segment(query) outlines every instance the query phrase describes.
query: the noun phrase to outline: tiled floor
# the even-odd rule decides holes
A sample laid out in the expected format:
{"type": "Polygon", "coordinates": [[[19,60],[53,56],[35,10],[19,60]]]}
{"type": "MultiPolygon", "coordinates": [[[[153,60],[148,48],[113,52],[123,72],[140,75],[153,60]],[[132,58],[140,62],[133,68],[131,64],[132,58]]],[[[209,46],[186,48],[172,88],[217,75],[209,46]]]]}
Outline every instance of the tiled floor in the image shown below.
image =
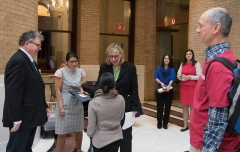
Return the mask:
{"type": "MultiPolygon", "coordinates": [[[[183,152],[189,149],[189,131],[181,132],[180,131],[181,127],[177,126],[173,124],[169,124],[167,130],[163,129],[157,129],[157,123],[156,118],[151,117],[146,115],[142,115],[140,118],[136,118],[135,121],[133,128],[133,142],[132,140],[133,148],[133,152],[183,152]]],[[[52,145],[54,141],[52,137],[51,139],[41,139],[39,143],[33,148],[33,152],[47,152],[47,151],[52,145]]],[[[88,150],[90,142],[88,137],[87,136],[85,132],[83,136],[82,150],[85,152],[88,150]]]]}

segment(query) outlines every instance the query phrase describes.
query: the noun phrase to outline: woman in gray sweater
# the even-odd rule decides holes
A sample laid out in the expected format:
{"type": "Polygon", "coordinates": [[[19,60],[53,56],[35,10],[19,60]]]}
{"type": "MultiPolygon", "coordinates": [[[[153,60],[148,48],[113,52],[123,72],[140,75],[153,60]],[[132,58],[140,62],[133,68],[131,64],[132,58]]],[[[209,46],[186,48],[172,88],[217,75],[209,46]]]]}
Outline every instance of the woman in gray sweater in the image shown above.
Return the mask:
{"type": "Polygon", "coordinates": [[[125,102],[123,96],[119,95],[117,90],[115,90],[115,83],[114,78],[112,74],[106,71],[101,77],[99,83],[100,89],[97,90],[93,99],[89,102],[88,111],[88,123],[87,134],[90,138],[92,137],[93,148],[94,152],[117,152],[123,138],[122,131],[120,123],[124,116],[125,106],[125,102]]]}

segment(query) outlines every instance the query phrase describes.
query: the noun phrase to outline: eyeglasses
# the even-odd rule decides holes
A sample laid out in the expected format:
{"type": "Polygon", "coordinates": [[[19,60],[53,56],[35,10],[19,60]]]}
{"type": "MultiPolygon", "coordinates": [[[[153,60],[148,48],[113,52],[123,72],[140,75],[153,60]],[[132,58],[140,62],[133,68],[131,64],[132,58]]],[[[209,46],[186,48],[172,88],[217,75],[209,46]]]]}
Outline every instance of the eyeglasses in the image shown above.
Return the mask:
{"type": "Polygon", "coordinates": [[[79,62],[76,60],[74,61],[68,61],[69,63],[74,64],[75,62],[75,64],[79,62]]]}
{"type": "Polygon", "coordinates": [[[115,59],[119,57],[119,53],[118,55],[108,55],[108,58],[111,59],[115,58],[115,59]]]}
{"type": "Polygon", "coordinates": [[[40,44],[38,44],[34,42],[29,42],[34,44],[38,47],[42,47],[42,45],[40,44]]]}

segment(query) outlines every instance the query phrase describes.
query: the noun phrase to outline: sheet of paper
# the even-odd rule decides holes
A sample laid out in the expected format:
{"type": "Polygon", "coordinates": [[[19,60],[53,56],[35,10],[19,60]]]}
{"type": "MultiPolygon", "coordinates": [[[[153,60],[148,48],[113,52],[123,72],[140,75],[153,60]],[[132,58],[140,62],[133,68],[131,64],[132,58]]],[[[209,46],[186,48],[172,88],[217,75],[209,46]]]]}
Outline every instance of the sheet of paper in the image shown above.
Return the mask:
{"type": "Polygon", "coordinates": [[[80,93],[78,95],[82,97],[86,97],[88,96],[80,93]]]}
{"type": "Polygon", "coordinates": [[[92,98],[91,97],[84,94],[80,94],[78,91],[74,90],[70,90],[69,93],[70,93],[76,97],[82,102],[87,102],[91,100],[92,98]]]}
{"type": "Polygon", "coordinates": [[[124,123],[122,127],[123,131],[124,130],[132,126],[134,123],[135,116],[132,116],[132,112],[126,112],[125,114],[125,118],[124,123]]]}

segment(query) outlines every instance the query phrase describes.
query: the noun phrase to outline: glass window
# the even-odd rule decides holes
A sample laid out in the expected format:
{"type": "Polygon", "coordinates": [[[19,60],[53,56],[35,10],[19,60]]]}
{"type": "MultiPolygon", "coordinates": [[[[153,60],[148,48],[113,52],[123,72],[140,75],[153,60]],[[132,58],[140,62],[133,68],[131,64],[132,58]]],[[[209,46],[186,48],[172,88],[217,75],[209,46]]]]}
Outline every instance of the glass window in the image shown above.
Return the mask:
{"type": "Polygon", "coordinates": [[[71,39],[73,35],[74,31],[72,31],[72,12],[73,6],[72,8],[74,1],[72,0],[55,0],[55,2],[39,1],[38,10],[38,28],[40,32],[44,35],[45,40],[43,41],[42,48],[39,52],[38,57],[38,66],[41,70],[42,73],[52,73],[56,71],[59,67],[61,63],[65,60],[65,56],[67,52],[72,51],[73,51],[71,47],[73,47],[71,39]]]}
{"type": "Polygon", "coordinates": [[[173,17],[177,14],[180,14],[185,12],[189,12],[189,0],[180,0],[176,1],[162,0],[157,0],[157,19],[164,19],[166,17],[173,17]]]}
{"type": "MultiPolygon", "coordinates": [[[[187,51],[188,47],[188,20],[186,21],[182,19],[186,19],[186,13],[188,18],[189,4],[189,0],[180,0],[176,1],[162,0],[157,0],[157,23],[159,20],[161,24],[157,24],[157,31],[156,36],[157,40],[156,51],[156,63],[155,67],[159,66],[161,63],[162,58],[165,54],[169,54],[172,56],[174,69],[175,68],[177,72],[180,65],[180,64],[183,60],[184,54],[186,49],[187,51]],[[178,23],[176,25],[175,23],[178,19],[178,23]]],[[[179,100],[180,97],[179,82],[177,78],[176,81],[173,85],[174,91],[174,95],[173,100],[179,100]]],[[[173,105],[176,105],[176,102],[173,102],[173,105]]]]}
{"type": "Polygon", "coordinates": [[[71,45],[70,46],[71,38],[71,34],[67,33],[53,32],[44,32],[43,30],[42,34],[43,34],[45,39],[41,49],[38,54],[38,68],[42,70],[40,71],[43,73],[55,72],[58,69],[61,64],[61,63],[65,61],[65,57],[68,51],[70,51],[71,45]]]}
{"type": "Polygon", "coordinates": [[[99,47],[100,45],[99,52],[99,59],[100,63],[104,62],[106,58],[106,50],[108,46],[112,43],[117,43],[122,46],[124,52],[124,56],[125,60],[129,60],[129,49],[131,44],[129,44],[130,39],[133,39],[133,37],[130,33],[133,27],[131,27],[131,17],[132,13],[131,12],[131,6],[135,5],[130,3],[132,3],[131,1],[113,0],[101,0],[100,7],[100,36],[99,47]]]}
{"type": "Polygon", "coordinates": [[[129,1],[115,0],[101,0],[100,7],[100,33],[119,34],[129,34],[129,27],[131,11],[130,7],[130,3],[129,1]]]}
{"type": "Polygon", "coordinates": [[[38,16],[45,16],[50,17],[50,14],[48,10],[45,6],[41,5],[38,5],[38,16]]]}
{"type": "Polygon", "coordinates": [[[55,5],[54,5],[51,3],[40,1],[38,7],[38,13],[39,19],[38,17],[39,26],[38,26],[40,30],[58,30],[71,31],[72,29],[72,0],[64,0],[62,4],[60,4],[57,2],[62,0],[55,0],[55,5]],[[62,6],[63,7],[58,7],[58,6],[62,6]]]}

